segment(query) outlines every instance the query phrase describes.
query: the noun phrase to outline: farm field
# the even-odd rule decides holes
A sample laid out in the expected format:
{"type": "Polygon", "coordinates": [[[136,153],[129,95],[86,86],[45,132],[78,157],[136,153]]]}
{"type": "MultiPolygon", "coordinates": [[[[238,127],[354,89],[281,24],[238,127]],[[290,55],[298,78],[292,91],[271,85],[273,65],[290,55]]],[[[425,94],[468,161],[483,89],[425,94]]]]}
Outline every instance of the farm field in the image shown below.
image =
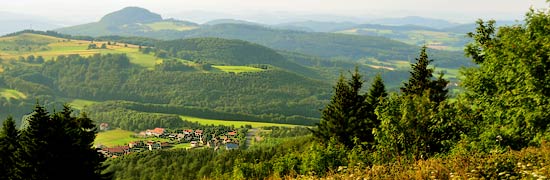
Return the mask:
{"type": "Polygon", "coordinates": [[[26,57],[30,55],[38,56],[42,56],[46,61],[61,55],[68,55],[77,54],[83,56],[90,56],[94,54],[125,53],[129,56],[132,63],[151,69],[163,59],[155,57],[153,54],[144,54],[140,52],[138,46],[119,43],[115,44],[114,41],[110,46],[108,42],[95,41],[71,40],[48,36],[33,34],[27,34],[25,33],[20,35],[9,37],[4,37],[0,38],[0,58],[5,59],[17,59],[20,57],[26,57]],[[100,48],[102,44],[106,44],[106,45],[106,49],[88,49],[89,44],[94,44],[100,48]],[[41,45],[37,47],[26,46],[26,41],[41,45]],[[5,48],[8,47],[14,47],[14,46],[18,47],[17,50],[5,48]]]}
{"type": "Polygon", "coordinates": [[[85,107],[90,106],[96,103],[99,103],[96,101],[87,100],[81,99],[68,99],[63,101],[67,101],[73,108],[81,110],[85,107]]]}
{"type": "Polygon", "coordinates": [[[4,98],[8,101],[10,101],[12,99],[25,99],[28,97],[25,94],[19,91],[12,89],[8,89],[0,88],[0,98],[4,98]]]}
{"type": "Polygon", "coordinates": [[[172,149],[187,149],[191,148],[191,144],[189,143],[180,143],[182,144],[177,144],[172,147],[172,149]]]}
{"type": "Polygon", "coordinates": [[[146,24],[145,25],[153,30],[153,31],[168,30],[186,31],[191,30],[198,28],[199,27],[193,26],[192,26],[176,23],[178,22],[164,21],[160,21],[162,22],[157,22],[146,24]]]}
{"type": "Polygon", "coordinates": [[[222,66],[214,65],[212,67],[228,73],[230,72],[235,73],[252,72],[257,72],[264,71],[264,70],[259,68],[247,66],[222,66]]]}
{"type": "Polygon", "coordinates": [[[165,142],[169,141],[167,139],[159,138],[135,138],[131,136],[137,133],[134,132],[120,129],[114,129],[116,130],[111,130],[100,132],[97,135],[94,144],[98,145],[99,144],[104,145],[110,147],[117,146],[128,145],[129,142],[140,140],[145,140],[158,141],[165,142]]]}
{"type": "Polygon", "coordinates": [[[199,124],[206,125],[216,125],[233,126],[238,127],[247,125],[251,125],[254,128],[264,127],[273,126],[294,127],[299,125],[282,124],[274,123],[257,122],[243,121],[237,121],[219,120],[209,119],[196,117],[186,116],[180,116],[182,120],[187,120],[193,122],[198,122],[199,124]]]}
{"type": "Polygon", "coordinates": [[[130,137],[136,133],[133,133],[135,132],[118,129],[114,129],[116,130],[112,130],[101,132],[99,132],[96,137],[94,144],[99,144],[111,147],[114,146],[121,145],[125,145],[129,142],[134,141],[139,139],[137,138],[130,137]]]}

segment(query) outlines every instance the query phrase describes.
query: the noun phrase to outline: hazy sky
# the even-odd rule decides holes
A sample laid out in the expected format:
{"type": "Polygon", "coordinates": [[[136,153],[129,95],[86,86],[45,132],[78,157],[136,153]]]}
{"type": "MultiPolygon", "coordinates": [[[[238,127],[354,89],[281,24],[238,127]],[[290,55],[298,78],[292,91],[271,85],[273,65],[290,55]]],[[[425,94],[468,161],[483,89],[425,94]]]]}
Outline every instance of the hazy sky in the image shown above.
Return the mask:
{"type": "Polygon", "coordinates": [[[529,7],[533,6],[537,8],[548,7],[545,0],[390,0],[271,0],[83,0],[0,0],[0,11],[29,14],[61,21],[95,21],[105,14],[129,6],[136,6],[143,7],[167,17],[186,18],[181,16],[190,11],[207,11],[215,12],[219,16],[235,16],[225,18],[244,18],[266,13],[276,17],[276,12],[286,12],[285,15],[300,14],[325,14],[355,17],[359,17],[363,19],[383,17],[420,16],[439,18],[460,22],[470,21],[479,18],[488,18],[512,20],[521,19],[529,7]]]}

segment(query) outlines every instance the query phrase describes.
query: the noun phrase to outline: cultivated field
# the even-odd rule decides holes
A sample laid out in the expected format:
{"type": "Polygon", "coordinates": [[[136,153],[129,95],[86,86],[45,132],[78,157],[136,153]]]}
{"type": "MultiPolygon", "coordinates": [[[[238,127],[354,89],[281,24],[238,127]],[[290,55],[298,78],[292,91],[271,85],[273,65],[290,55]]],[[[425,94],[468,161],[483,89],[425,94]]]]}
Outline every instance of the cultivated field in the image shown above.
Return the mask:
{"type": "Polygon", "coordinates": [[[25,99],[28,97],[25,94],[19,91],[12,89],[8,89],[0,88],[0,98],[4,98],[8,101],[10,101],[12,99],[25,99]]]}
{"type": "Polygon", "coordinates": [[[247,66],[220,66],[214,65],[212,67],[228,73],[230,72],[235,73],[252,72],[257,72],[264,71],[264,70],[259,68],[247,66]]]}
{"type": "Polygon", "coordinates": [[[156,57],[152,54],[144,54],[140,52],[138,46],[120,43],[113,43],[108,46],[109,42],[94,41],[72,40],[65,39],[48,36],[33,34],[29,34],[25,33],[17,36],[5,37],[0,38],[0,58],[5,59],[13,59],[17,60],[21,57],[28,57],[29,55],[42,56],[46,61],[61,55],[68,55],[77,54],[83,56],[90,56],[95,54],[124,53],[130,57],[130,61],[135,64],[151,69],[153,69],[156,64],[162,61],[162,59],[156,57]],[[102,44],[106,44],[106,48],[88,49],[89,44],[94,44],[100,48],[102,44]],[[25,44],[33,44],[33,46],[28,46],[25,44]],[[17,50],[13,49],[17,46],[17,50]],[[41,46],[36,46],[37,43],[41,46]]]}
{"type": "Polygon", "coordinates": [[[145,25],[153,30],[153,31],[168,30],[186,31],[191,30],[198,28],[197,26],[192,26],[176,23],[178,22],[163,21],[161,22],[157,22],[146,24],[145,25]]]}
{"type": "Polygon", "coordinates": [[[121,145],[127,145],[129,142],[138,140],[138,138],[136,138],[130,137],[136,133],[133,133],[135,132],[118,129],[114,130],[111,130],[98,133],[96,138],[94,144],[98,145],[99,144],[104,145],[109,147],[121,145]]]}
{"type": "Polygon", "coordinates": [[[197,117],[185,116],[179,116],[184,120],[185,120],[193,122],[197,122],[203,125],[216,125],[233,126],[238,127],[247,125],[251,125],[254,128],[264,127],[273,126],[277,126],[292,127],[299,126],[297,125],[284,124],[272,123],[259,122],[241,121],[236,121],[220,120],[201,118],[197,117]]]}

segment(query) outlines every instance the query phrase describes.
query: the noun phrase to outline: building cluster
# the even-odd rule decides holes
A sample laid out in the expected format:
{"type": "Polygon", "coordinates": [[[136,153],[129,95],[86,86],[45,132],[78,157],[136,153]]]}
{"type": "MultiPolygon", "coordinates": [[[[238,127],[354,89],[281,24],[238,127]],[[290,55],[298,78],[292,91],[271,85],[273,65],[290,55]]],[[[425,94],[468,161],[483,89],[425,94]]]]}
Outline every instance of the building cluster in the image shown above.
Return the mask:
{"type": "Polygon", "coordinates": [[[236,131],[232,131],[216,129],[215,130],[209,129],[205,130],[197,129],[180,129],[173,132],[169,132],[163,128],[153,128],[139,133],[135,136],[146,139],[154,138],[158,141],[144,140],[129,142],[127,145],[114,147],[98,146],[99,151],[107,157],[116,157],[135,152],[151,151],[170,148],[177,144],[185,143],[189,143],[191,148],[196,148],[205,147],[212,148],[215,150],[222,148],[229,150],[239,148],[239,141],[237,137],[238,133],[236,131]],[[161,141],[157,138],[165,139],[167,141],[161,141]]]}

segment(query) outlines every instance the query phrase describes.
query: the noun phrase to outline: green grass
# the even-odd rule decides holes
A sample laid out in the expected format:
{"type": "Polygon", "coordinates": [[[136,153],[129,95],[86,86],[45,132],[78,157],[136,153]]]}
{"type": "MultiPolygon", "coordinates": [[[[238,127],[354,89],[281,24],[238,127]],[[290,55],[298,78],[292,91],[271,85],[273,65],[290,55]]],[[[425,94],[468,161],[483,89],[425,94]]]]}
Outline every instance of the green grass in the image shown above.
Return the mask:
{"type": "Polygon", "coordinates": [[[256,72],[265,71],[262,69],[253,67],[245,66],[224,66],[214,65],[215,66],[211,66],[224,72],[242,73],[243,72],[256,72]]]}
{"type": "Polygon", "coordinates": [[[103,132],[98,133],[98,134],[95,140],[94,144],[99,144],[104,145],[110,147],[117,146],[126,145],[130,142],[138,140],[138,138],[136,138],[130,137],[136,133],[133,133],[135,132],[118,129],[114,130],[111,130],[103,132]]]}
{"type": "Polygon", "coordinates": [[[156,22],[148,24],[145,25],[150,28],[154,31],[167,30],[185,31],[192,30],[197,28],[199,27],[186,25],[182,24],[179,24],[175,22],[165,21],[161,22],[156,22]]]}
{"type": "MultiPolygon", "coordinates": [[[[48,49],[46,50],[20,51],[0,51],[0,56],[4,59],[17,59],[21,56],[26,57],[30,55],[41,56],[45,58],[46,61],[61,55],[67,55],[78,54],[82,56],[90,56],[96,54],[119,53],[124,53],[128,55],[131,63],[150,69],[153,69],[156,64],[163,59],[155,57],[153,54],[144,54],[140,52],[138,46],[133,45],[129,45],[125,48],[123,43],[118,43],[115,45],[107,45],[107,49],[88,49],[88,45],[92,43],[91,41],[75,40],[67,41],[64,39],[47,36],[32,34],[21,34],[21,35],[10,37],[4,37],[0,38],[0,47],[7,46],[13,46],[13,42],[18,40],[22,41],[41,42],[48,44],[41,46],[48,49]]],[[[103,43],[107,44],[108,42],[93,41],[99,48],[103,43]]]]}
{"type": "Polygon", "coordinates": [[[12,89],[6,89],[0,88],[0,98],[4,98],[8,101],[10,101],[12,99],[16,100],[23,99],[27,99],[27,95],[19,91],[12,89]]]}
{"type": "Polygon", "coordinates": [[[242,121],[236,121],[220,120],[201,118],[197,117],[185,116],[180,116],[182,120],[186,120],[194,122],[198,122],[199,124],[206,125],[216,125],[233,126],[238,127],[247,125],[251,125],[254,129],[255,128],[263,127],[272,126],[295,127],[300,125],[281,124],[275,123],[256,122],[242,121]]]}
{"type": "Polygon", "coordinates": [[[173,146],[173,149],[187,149],[191,148],[191,144],[189,143],[184,143],[180,144],[177,144],[173,146]]]}
{"type": "Polygon", "coordinates": [[[85,107],[90,106],[99,102],[95,101],[80,99],[73,99],[69,101],[68,100],[68,104],[70,104],[73,108],[81,110],[85,107]]]}

